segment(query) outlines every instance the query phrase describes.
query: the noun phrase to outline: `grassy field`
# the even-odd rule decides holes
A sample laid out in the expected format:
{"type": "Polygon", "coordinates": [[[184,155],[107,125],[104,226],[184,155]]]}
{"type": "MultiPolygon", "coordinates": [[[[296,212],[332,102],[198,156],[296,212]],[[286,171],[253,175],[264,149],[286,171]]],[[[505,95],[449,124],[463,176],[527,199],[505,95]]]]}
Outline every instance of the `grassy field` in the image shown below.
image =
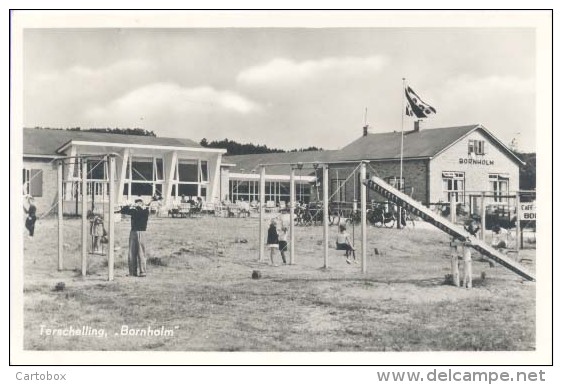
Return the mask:
{"type": "MultiPolygon", "coordinates": [[[[450,270],[449,237],[423,224],[404,230],[368,228],[368,274],[361,274],[360,265],[347,265],[341,251],[330,248],[329,269],[323,269],[322,227],[296,228],[296,265],[275,267],[258,261],[258,221],[254,218],[245,219],[208,217],[191,219],[154,218],[149,221],[148,242],[149,265],[147,278],[128,277],[126,261],[129,224],[126,220],[117,224],[115,281],[107,282],[107,257],[91,254],[86,278],[80,276],[80,219],[65,220],[65,270],[57,272],[56,220],[43,219],[37,223],[36,237],[24,240],[24,349],[29,350],[155,350],[178,351],[476,351],[535,350],[535,284],[527,282],[501,266],[491,268],[485,261],[473,263],[474,288],[470,290],[453,287],[445,280],[450,270]],[[103,329],[103,337],[46,335],[46,329],[71,328],[103,329]],[[120,334],[123,325],[133,329],[166,329],[174,334],[166,336],[133,336],[120,334]],[[251,279],[253,269],[261,271],[262,279],[251,279]],[[53,290],[58,282],[66,283],[63,291],[53,290]],[[248,243],[234,242],[243,237],[248,243]]],[[[534,271],[535,250],[524,250],[525,266],[534,271]]],[[[355,237],[358,245],[360,231],[357,227],[355,237]]],[[[334,240],[337,228],[330,227],[334,240]]]]}

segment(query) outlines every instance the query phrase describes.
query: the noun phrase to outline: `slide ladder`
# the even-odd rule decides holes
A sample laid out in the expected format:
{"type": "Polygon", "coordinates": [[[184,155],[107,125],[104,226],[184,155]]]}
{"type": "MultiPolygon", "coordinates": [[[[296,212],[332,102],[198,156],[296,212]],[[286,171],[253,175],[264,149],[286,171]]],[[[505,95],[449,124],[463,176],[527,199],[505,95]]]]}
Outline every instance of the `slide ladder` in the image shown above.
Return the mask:
{"type": "Polygon", "coordinates": [[[526,279],[532,281],[536,280],[533,274],[527,271],[523,266],[509,258],[483,241],[471,236],[464,228],[455,224],[435,213],[410,197],[391,186],[380,178],[374,176],[369,179],[366,179],[362,182],[368,187],[399,206],[428,222],[451,236],[461,240],[470,239],[473,248],[490,259],[498,263],[526,279]]]}

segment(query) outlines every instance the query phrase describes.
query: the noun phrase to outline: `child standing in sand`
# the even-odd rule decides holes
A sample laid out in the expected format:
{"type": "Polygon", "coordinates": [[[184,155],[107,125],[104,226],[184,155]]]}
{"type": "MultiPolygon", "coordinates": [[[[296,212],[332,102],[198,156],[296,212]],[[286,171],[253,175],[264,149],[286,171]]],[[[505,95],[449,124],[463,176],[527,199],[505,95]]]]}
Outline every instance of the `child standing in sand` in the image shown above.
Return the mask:
{"type": "Polygon", "coordinates": [[[281,233],[279,235],[279,248],[281,255],[283,263],[284,264],[286,264],[286,257],[285,252],[287,251],[287,247],[288,241],[287,243],[288,235],[288,231],[287,227],[283,226],[282,229],[281,233]]]}
{"type": "Polygon", "coordinates": [[[267,245],[266,247],[270,249],[270,256],[271,264],[274,266],[279,266],[274,263],[274,256],[275,250],[279,250],[279,238],[276,226],[276,222],[275,219],[272,219],[268,230],[267,241],[267,245]]]}
{"type": "Polygon", "coordinates": [[[472,289],[472,264],[471,243],[469,238],[462,244],[462,256],[464,268],[463,269],[463,281],[462,279],[463,284],[462,286],[468,289],[472,289]]]}

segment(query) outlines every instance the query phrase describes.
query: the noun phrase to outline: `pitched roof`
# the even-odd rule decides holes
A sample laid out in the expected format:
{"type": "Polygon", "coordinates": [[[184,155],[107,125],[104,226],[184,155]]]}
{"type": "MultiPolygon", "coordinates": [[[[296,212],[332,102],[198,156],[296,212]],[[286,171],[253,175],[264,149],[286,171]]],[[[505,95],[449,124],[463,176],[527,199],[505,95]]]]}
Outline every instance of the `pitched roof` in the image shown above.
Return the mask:
{"type": "MultiPolygon", "coordinates": [[[[480,127],[480,125],[475,124],[464,126],[429,129],[424,129],[417,131],[409,131],[404,133],[403,158],[429,158],[433,157],[472,131],[480,127]]],[[[355,160],[400,159],[401,132],[388,132],[386,133],[372,133],[362,136],[339,151],[337,158],[340,160],[355,160]]]]}
{"type": "MultiPolygon", "coordinates": [[[[385,133],[373,133],[362,136],[353,142],[339,150],[300,152],[264,154],[253,154],[223,157],[223,163],[231,163],[236,165],[230,171],[241,173],[259,172],[258,168],[259,164],[287,163],[287,165],[268,166],[266,173],[271,174],[287,174],[289,169],[288,164],[294,164],[300,162],[328,162],[374,160],[400,160],[401,132],[387,132],[385,133]]],[[[439,128],[404,132],[403,159],[414,158],[433,158],[473,131],[479,129],[493,141],[509,156],[518,162],[524,164],[516,155],[482,125],[478,124],[439,128]]]]}
{"type": "MultiPolygon", "coordinates": [[[[267,166],[266,173],[276,175],[287,175],[290,169],[289,164],[294,164],[300,162],[327,162],[331,161],[338,151],[326,150],[324,151],[307,151],[299,152],[277,153],[253,154],[242,155],[224,156],[221,162],[229,164],[236,164],[230,170],[235,173],[250,173],[254,172],[259,173],[259,164],[272,164],[283,163],[286,165],[275,165],[267,166]]],[[[304,174],[309,174],[310,170],[301,172],[304,174]]]]}
{"type": "Polygon", "coordinates": [[[193,140],[180,138],[170,138],[146,136],[104,133],[85,131],[53,130],[49,129],[23,128],[23,153],[26,155],[50,155],[54,156],[59,155],[56,150],[70,141],[105,142],[111,143],[132,144],[183,147],[202,147],[193,140]]]}

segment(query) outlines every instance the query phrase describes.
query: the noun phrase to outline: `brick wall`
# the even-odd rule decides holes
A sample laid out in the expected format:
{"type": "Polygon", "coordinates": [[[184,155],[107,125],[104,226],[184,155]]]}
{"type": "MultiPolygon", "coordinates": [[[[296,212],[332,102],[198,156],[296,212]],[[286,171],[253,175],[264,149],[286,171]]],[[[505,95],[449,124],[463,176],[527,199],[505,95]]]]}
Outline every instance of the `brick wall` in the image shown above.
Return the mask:
{"type": "MultiPolygon", "coordinates": [[[[42,170],[42,196],[34,196],[35,205],[37,206],[37,215],[40,216],[45,214],[49,209],[56,210],[56,206],[52,208],[52,206],[57,202],[57,169],[56,162],[51,162],[51,159],[32,158],[24,158],[23,163],[23,167],[27,169],[42,170]]],[[[55,210],[50,213],[55,214],[55,210]]]]}
{"type": "MultiPolygon", "coordinates": [[[[428,199],[427,182],[428,164],[428,160],[404,160],[403,165],[403,175],[405,182],[405,191],[409,195],[413,192],[412,197],[418,201],[426,203],[428,199]]],[[[372,161],[367,167],[367,175],[373,175],[378,176],[384,179],[388,177],[400,177],[400,161],[389,161],[381,162],[372,161]]],[[[330,165],[329,173],[330,185],[330,197],[334,192],[335,179],[342,181],[347,179],[357,166],[357,164],[349,163],[347,164],[334,164],[330,165]]],[[[342,189],[345,189],[344,196],[337,195],[332,198],[332,200],[344,199],[348,202],[352,202],[354,198],[360,201],[360,190],[359,169],[357,169],[354,175],[349,178],[342,189]]],[[[368,190],[367,201],[373,200],[380,201],[385,200],[374,191],[368,190]]],[[[320,170],[318,175],[321,176],[320,170]]]]}

